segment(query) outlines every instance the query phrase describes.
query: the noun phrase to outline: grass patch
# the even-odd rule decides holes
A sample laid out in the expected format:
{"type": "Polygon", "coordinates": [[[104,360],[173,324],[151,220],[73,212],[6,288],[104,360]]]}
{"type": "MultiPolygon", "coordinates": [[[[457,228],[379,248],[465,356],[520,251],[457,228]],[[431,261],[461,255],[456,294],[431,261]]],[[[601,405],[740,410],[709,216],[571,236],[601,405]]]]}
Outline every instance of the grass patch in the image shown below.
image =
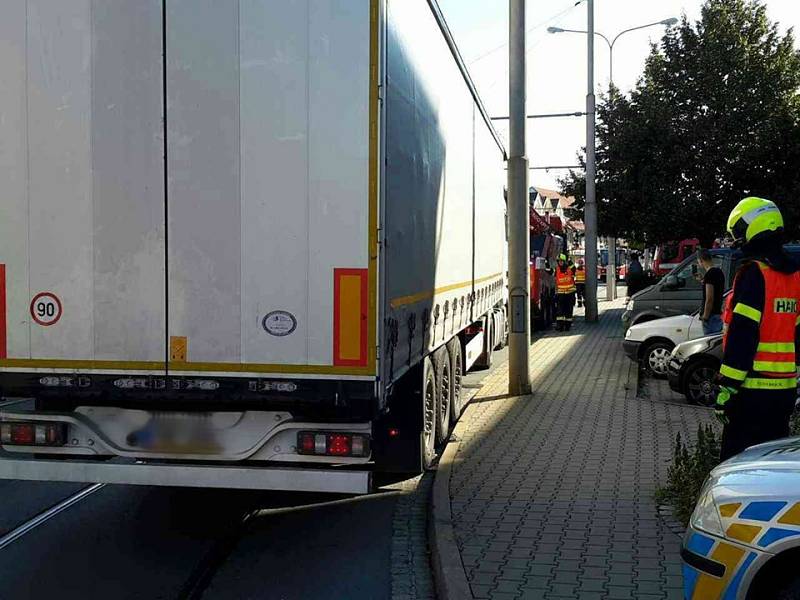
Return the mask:
{"type": "MultiPolygon", "coordinates": [[[[672,463],[668,469],[666,485],[657,489],[655,497],[658,504],[671,506],[674,515],[685,527],[688,523],[704,483],[711,470],[719,463],[721,435],[713,425],[699,425],[697,433],[697,442],[693,445],[687,444],[678,433],[673,451],[672,463]]],[[[800,436],[800,410],[795,410],[791,418],[790,426],[791,436],[800,436]]]]}
{"type": "Polygon", "coordinates": [[[721,437],[712,425],[699,425],[697,433],[697,442],[693,445],[686,444],[679,433],[676,437],[672,462],[667,473],[667,484],[656,491],[656,501],[660,504],[670,505],[676,518],[684,525],[688,523],[705,480],[709,473],[719,462],[721,437]]]}

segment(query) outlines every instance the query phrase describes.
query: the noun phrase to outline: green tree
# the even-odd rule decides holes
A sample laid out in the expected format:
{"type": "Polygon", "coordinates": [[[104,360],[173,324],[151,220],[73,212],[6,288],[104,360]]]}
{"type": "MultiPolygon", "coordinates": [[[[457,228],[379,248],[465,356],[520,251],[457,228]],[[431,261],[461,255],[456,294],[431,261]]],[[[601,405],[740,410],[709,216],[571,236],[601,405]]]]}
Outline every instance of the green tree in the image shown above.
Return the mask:
{"type": "MultiPolygon", "coordinates": [[[[774,199],[784,211],[789,236],[796,237],[800,229],[800,168],[800,54],[795,50],[793,31],[781,35],[760,0],[706,0],[700,21],[691,24],[685,16],[679,26],[667,32],[659,45],[653,45],[642,76],[629,96],[613,88],[599,100],[597,112],[597,191],[600,233],[651,244],[695,236],[707,245],[724,232],[727,215],[740,198],[753,195],[774,199]]],[[[585,197],[585,174],[573,171],[560,182],[564,193],[577,197],[573,218],[581,218],[585,197]]]]}

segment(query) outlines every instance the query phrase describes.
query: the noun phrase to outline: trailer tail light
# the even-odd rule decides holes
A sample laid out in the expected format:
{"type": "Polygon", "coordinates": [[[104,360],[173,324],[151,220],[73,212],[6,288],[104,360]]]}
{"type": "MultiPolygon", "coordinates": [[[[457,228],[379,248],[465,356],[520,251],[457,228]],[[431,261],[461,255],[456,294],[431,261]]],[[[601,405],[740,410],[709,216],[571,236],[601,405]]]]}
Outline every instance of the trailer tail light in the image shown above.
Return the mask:
{"type": "Polygon", "coordinates": [[[348,433],[312,432],[306,431],[298,433],[297,453],[303,455],[354,457],[368,457],[370,453],[370,443],[369,436],[360,434],[348,433]]]}
{"type": "Polygon", "coordinates": [[[35,423],[3,423],[0,427],[0,443],[7,445],[36,446],[64,446],[66,438],[66,425],[61,423],[33,424],[35,423]]]}

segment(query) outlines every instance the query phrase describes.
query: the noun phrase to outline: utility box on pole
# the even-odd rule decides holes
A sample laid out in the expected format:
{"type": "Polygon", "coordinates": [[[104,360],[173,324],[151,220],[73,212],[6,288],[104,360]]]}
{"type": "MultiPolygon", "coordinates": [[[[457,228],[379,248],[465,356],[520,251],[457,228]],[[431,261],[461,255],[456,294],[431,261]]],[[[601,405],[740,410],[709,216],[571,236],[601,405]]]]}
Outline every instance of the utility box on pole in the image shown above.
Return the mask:
{"type": "Polygon", "coordinates": [[[509,273],[509,291],[511,320],[509,338],[509,394],[522,395],[531,393],[529,359],[530,343],[530,215],[528,177],[528,160],[526,156],[526,38],[525,0],[509,0],[509,109],[510,149],[508,163],[509,273]]]}

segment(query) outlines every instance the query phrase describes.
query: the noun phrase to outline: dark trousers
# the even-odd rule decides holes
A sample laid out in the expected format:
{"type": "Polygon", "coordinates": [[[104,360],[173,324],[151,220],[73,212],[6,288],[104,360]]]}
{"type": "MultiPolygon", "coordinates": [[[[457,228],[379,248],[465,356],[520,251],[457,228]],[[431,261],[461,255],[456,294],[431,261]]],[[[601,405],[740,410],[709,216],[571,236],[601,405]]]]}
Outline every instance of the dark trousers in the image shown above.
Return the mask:
{"type": "Polygon", "coordinates": [[[726,412],[730,422],[723,429],[720,460],[725,460],[739,453],[750,446],[790,436],[789,423],[797,395],[796,390],[752,390],[742,389],[728,401],[726,412]]]}
{"type": "Polygon", "coordinates": [[[583,304],[585,299],[585,287],[586,287],[585,283],[576,283],[576,294],[577,304],[580,308],[583,304]]]}
{"type": "Polygon", "coordinates": [[[573,309],[575,302],[575,293],[561,294],[556,294],[557,313],[556,317],[557,327],[560,330],[569,329],[573,319],[573,309]]]}

